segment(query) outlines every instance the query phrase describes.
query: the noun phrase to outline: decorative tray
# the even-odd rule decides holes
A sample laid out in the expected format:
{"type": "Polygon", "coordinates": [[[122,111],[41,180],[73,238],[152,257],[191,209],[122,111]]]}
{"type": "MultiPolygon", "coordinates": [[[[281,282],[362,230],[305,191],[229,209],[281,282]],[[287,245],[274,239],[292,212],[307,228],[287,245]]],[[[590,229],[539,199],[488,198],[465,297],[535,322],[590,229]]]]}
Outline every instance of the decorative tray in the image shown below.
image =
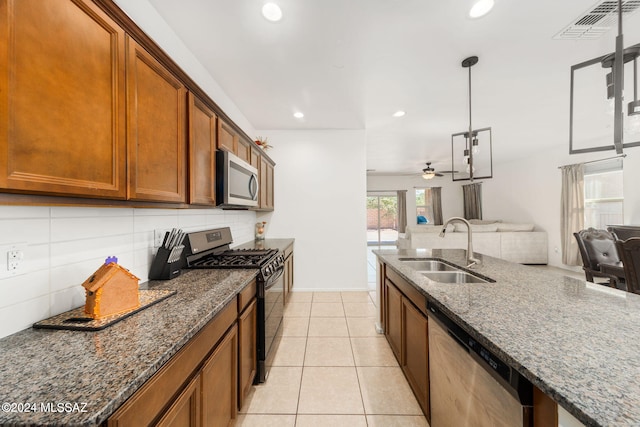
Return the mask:
{"type": "Polygon", "coordinates": [[[38,322],[33,325],[34,328],[47,329],[77,330],[80,331],[99,331],[120,321],[169,297],[177,293],[177,290],[139,290],[140,307],[118,314],[98,319],[93,319],[85,315],[84,310],[84,306],[65,312],[38,322]]]}

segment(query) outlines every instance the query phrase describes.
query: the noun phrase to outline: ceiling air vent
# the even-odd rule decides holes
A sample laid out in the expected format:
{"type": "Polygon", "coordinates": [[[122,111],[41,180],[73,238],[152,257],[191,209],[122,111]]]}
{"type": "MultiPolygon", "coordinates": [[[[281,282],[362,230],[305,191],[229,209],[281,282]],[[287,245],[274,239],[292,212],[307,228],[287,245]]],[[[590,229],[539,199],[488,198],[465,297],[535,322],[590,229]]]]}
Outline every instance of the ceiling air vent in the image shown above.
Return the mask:
{"type": "MultiPolygon", "coordinates": [[[[554,36],[554,39],[567,39],[571,40],[588,39],[594,39],[598,38],[613,28],[617,28],[618,0],[607,0],[601,1],[577,18],[568,26],[554,36]]],[[[623,17],[628,17],[640,8],[640,0],[623,0],[622,5],[623,17]]]]}

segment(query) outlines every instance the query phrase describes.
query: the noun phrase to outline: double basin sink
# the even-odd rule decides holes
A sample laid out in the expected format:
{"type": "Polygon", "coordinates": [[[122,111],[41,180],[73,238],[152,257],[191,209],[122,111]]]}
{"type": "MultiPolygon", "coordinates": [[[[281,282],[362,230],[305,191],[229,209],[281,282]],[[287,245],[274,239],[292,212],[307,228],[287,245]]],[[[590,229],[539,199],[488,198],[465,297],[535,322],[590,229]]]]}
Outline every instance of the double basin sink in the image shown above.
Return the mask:
{"type": "Polygon", "coordinates": [[[400,261],[405,265],[415,270],[430,279],[436,282],[441,283],[487,283],[494,282],[492,279],[484,278],[466,271],[456,266],[437,259],[419,258],[400,258],[400,261]]]}

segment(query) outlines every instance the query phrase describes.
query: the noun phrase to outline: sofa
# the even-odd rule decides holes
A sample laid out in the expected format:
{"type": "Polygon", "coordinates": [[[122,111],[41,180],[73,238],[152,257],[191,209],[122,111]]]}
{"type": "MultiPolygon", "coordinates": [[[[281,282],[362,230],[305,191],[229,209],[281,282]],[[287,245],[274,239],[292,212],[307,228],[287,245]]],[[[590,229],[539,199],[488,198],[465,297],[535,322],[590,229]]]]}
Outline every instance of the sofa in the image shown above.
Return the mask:
{"type": "MultiPolygon", "coordinates": [[[[548,264],[548,250],[547,233],[543,231],[535,231],[535,224],[528,224],[508,223],[500,221],[487,221],[471,220],[473,247],[474,252],[487,255],[517,263],[526,264],[548,264]]],[[[399,235],[398,244],[398,249],[467,249],[467,228],[463,223],[449,224],[444,237],[439,237],[442,225],[408,225],[404,234],[399,235]]]]}

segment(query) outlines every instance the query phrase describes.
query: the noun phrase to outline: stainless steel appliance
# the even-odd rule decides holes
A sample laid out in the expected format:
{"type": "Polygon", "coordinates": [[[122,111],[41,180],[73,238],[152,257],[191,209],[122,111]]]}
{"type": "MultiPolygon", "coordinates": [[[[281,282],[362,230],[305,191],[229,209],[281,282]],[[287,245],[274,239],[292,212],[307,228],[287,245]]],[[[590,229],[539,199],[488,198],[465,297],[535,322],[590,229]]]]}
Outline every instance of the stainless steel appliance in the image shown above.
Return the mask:
{"type": "Polygon", "coordinates": [[[268,372],[267,359],[276,349],[276,338],[282,322],[284,305],[282,300],[283,286],[282,277],[284,270],[284,256],[278,249],[230,249],[229,245],[232,241],[231,230],[227,227],[190,233],[185,238],[184,262],[187,268],[211,269],[218,268],[236,269],[245,268],[259,269],[256,279],[257,285],[257,341],[258,363],[256,377],[254,382],[265,382],[268,372]]]}
{"type": "Polygon", "coordinates": [[[233,154],[226,151],[216,151],[216,198],[218,206],[227,207],[254,207],[258,205],[259,184],[258,183],[258,173],[257,169],[233,154]]]}
{"type": "Polygon", "coordinates": [[[431,411],[431,427],[449,427],[468,426],[483,427],[506,426],[531,426],[533,421],[533,385],[519,373],[478,342],[433,304],[427,304],[429,315],[429,368],[431,411]]]}

